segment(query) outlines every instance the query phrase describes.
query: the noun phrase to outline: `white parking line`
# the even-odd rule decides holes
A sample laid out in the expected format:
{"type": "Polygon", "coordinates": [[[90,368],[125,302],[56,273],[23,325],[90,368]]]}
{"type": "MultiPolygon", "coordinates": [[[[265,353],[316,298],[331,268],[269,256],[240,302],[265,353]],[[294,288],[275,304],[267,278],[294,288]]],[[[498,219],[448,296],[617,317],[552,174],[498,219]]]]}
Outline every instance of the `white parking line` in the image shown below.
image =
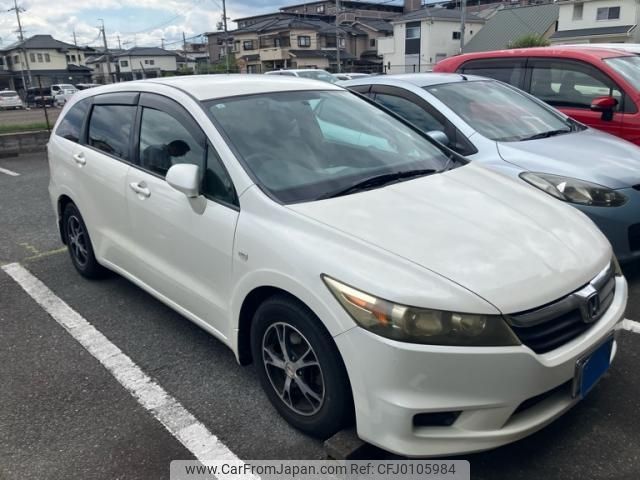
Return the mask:
{"type": "Polygon", "coordinates": [[[181,443],[200,461],[213,460],[223,460],[241,464],[241,460],[174,398],[146,374],[126,355],[78,313],[74,310],[31,273],[17,262],[0,267],[59,324],[112,374],[120,384],[132,394],[141,406],[147,410],[181,443]]]}
{"type": "Polygon", "coordinates": [[[636,333],[640,333],[640,322],[632,321],[634,320],[624,319],[622,323],[622,328],[628,331],[636,333]]]}
{"type": "Polygon", "coordinates": [[[3,173],[10,176],[20,176],[20,174],[11,170],[10,170],[0,167],[0,173],[3,173]]]}

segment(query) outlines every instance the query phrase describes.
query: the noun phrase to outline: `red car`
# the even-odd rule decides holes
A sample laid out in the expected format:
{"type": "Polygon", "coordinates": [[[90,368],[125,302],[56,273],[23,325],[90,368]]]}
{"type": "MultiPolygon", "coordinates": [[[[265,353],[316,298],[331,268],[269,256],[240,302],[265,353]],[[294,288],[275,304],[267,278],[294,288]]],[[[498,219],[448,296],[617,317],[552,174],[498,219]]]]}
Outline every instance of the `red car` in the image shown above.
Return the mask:
{"type": "Polygon", "coordinates": [[[448,58],[437,63],[433,71],[469,74],[490,77],[513,85],[535,96],[558,109],[567,115],[589,126],[602,130],[640,145],[640,56],[619,50],[595,47],[558,46],[507,50],[465,54],[448,58]]]}

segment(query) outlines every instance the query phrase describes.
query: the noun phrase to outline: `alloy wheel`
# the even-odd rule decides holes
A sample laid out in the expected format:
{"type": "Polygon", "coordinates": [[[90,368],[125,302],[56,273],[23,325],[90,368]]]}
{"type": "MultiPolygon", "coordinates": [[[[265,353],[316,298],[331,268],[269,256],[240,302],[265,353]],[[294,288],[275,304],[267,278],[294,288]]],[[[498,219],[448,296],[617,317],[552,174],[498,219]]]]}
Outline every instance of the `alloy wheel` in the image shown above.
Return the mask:
{"type": "Polygon", "coordinates": [[[299,415],[308,416],[314,415],[321,409],[325,399],[325,387],[322,369],[317,356],[309,342],[299,330],[287,323],[277,322],[269,326],[263,335],[262,346],[262,356],[263,364],[272,387],[285,405],[299,415]]]}
{"type": "Polygon", "coordinates": [[[77,216],[71,214],[67,221],[67,240],[72,255],[74,259],[80,267],[86,267],[88,260],[87,236],[84,228],[77,216]]]}

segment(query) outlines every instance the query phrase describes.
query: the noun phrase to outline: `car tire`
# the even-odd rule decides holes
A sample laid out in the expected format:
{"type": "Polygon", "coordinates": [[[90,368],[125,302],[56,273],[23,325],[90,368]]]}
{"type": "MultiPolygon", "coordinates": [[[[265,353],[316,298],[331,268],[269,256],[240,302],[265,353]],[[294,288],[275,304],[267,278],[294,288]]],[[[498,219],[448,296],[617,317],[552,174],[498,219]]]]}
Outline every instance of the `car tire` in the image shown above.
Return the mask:
{"type": "Polygon", "coordinates": [[[62,223],[63,233],[73,265],[82,276],[89,279],[103,278],[108,271],[98,263],[95,257],[93,247],[87,228],[81,215],[75,204],[69,202],[64,209],[62,223]]]}
{"type": "Polygon", "coordinates": [[[268,298],[258,308],[253,318],[251,333],[251,345],[253,358],[263,389],[276,410],[294,427],[312,436],[324,439],[353,423],[353,401],[347,373],[336,345],[317,317],[305,306],[289,296],[282,294],[268,298]]]}

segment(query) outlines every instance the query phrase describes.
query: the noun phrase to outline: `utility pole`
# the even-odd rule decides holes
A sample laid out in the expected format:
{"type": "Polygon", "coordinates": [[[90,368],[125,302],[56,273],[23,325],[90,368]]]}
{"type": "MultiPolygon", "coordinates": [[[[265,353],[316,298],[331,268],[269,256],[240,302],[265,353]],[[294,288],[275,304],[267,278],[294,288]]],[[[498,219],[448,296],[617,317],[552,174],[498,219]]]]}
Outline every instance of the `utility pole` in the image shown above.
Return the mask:
{"type": "Polygon", "coordinates": [[[225,57],[225,72],[229,74],[229,63],[228,40],[227,16],[226,11],[226,0],[222,0],[223,14],[223,26],[224,34],[223,45],[225,57]]]}
{"type": "Polygon", "coordinates": [[[120,35],[117,35],[118,47],[119,50],[122,50],[121,42],[120,37],[120,35]]]}
{"type": "Polygon", "coordinates": [[[467,0],[461,0],[461,13],[460,36],[460,51],[461,55],[464,51],[465,39],[466,15],[466,8],[467,0]]]}
{"type": "Polygon", "coordinates": [[[161,48],[164,49],[164,45],[165,39],[163,36],[161,39],[161,48]]]}
{"type": "Polygon", "coordinates": [[[336,37],[336,55],[337,69],[337,73],[341,73],[340,45],[339,21],[340,0],[336,0],[336,15],[335,19],[336,37]]]}
{"type": "MultiPolygon", "coordinates": [[[[31,73],[28,59],[26,50],[24,46],[24,36],[20,18],[20,13],[26,11],[17,5],[17,0],[14,0],[14,7],[7,11],[15,11],[18,25],[18,31],[19,39],[21,43],[21,50],[23,54],[28,76],[29,84],[30,85],[32,84],[31,73]]],[[[23,83],[23,87],[25,90],[25,95],[28,87],[25,81],[24,70],[21,66],[21,74],[23,83]]]]}
{"type": "Polygon", "coordinates": [[[111,83],[113,82],[111,66],[111,57],[109,53],[106,37],[104,23],[104,19],[97,19],[101,21],[101,26],[100,28],[103,39],[104,53],[107,63],[108,78],[107,83],[111,83]]]}
{"type": "Polygon", "coordinates": [[[73,41],[75,46],[77,46],[77,42],[76,33],[74,29],[73,32],[73,41]]]}
{"type": "Polygon", "coordinates": [[[184,31],[182,32],[183,42],[183,53],[186,59],[186,55],[187,45],[184,31]]]}

